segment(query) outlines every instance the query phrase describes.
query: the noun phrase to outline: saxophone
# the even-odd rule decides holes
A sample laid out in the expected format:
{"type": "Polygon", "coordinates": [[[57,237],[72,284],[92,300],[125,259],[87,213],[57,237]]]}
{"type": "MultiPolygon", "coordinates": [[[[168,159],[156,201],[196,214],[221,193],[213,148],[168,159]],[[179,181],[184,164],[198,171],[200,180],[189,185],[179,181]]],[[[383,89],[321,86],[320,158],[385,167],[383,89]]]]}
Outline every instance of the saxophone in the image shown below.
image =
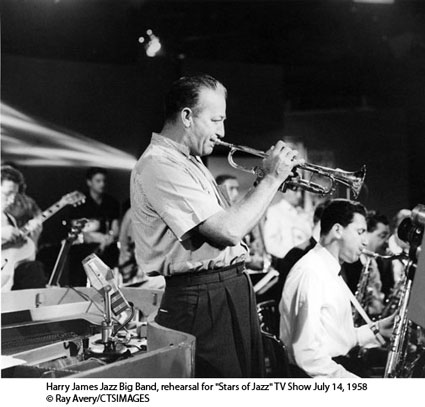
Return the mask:
{"type": "MultiPolygon", "coordinates": [[[[407,336],[409,322],[407,318],[407,306],[409,301],[412,284],[412,280],[408,278],[405,278],[403,293],[399,301],[398,312],[396,316],[390,342],[390,349],[388,354],[384,377],[385,378],[405,377],[404,369],[408,343],[406,335],[407,336]]],[[[406,268],[414,267],[413,263],[410,260],[406,268]]]]}
{"type": "MultiPolygon", "coordinates": [[[[363,252],[366,256],[366,262],[362,269],[360,276],[359,281],[356,288],[355,297],[363,309],[367,310],[368,303],[369,298],[368,293],[368,287],[371,269],[370,267],[371,265],[372,257],[367,254],[363,252]]],[[[354,322],[356,326],[360,325],[362,323],[362,319],[358,311],[355,310],[353,318],[354,322]]]]}
{"type": "MultiPolygon", "coordinates": [[[[395,255],[395,254],[390,253],[386,255],[382,255],[365,249],[361,253],[366,256],[366,262],[363,267],[360,276],[358,284],[356,289],[355,296],[358,301],[364,310],[365,309],[367,311],[370,304],[373,299],[381,300],[382,299],[370,297],[372,296],[369,294],[374,292],[369,286],[370,279],[372,268],[372,260],[377,258],[393,260],[396,259],[403,258],[406,256],[404,253],[395,255]]],[[[353,315],[355,324],[358,325],[362,323],[362,319],[356,310],[354,317],[353,315]]]]}
{"type": "Polygon", "coordinates": [[[400,301],[404,294],[406,289],[406,276],[404,275],[396,284],[392,290],[386,302],[383,310],[381,315],[381,319],[387,317],[393,314],[399,308],[400,301]]]}
{"type": "Polygon", "coordinates": [[[425,349],[424,344],[421,342],[422,328],[412,323],[407,317],[408,306],[413,280],[412,276],[417,266],[410,259],[406,266],[407,273],[404,281],[398,306],[398,312],[396,316],[390,342],[390,346],[384,376],[384,378],[399,378],[424,377],[425,349]]]}

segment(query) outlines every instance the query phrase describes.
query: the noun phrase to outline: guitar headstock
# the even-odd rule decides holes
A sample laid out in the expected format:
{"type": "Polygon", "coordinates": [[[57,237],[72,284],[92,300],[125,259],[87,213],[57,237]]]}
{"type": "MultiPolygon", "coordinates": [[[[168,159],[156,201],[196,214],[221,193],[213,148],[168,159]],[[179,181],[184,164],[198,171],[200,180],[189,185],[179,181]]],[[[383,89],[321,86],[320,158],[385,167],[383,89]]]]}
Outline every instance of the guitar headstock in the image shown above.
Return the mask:
{"type": "Polygon", "coordinates": [[[76,206],[81,204],[85,202],[86,196],[82,193],[78,191],[74,191],[74,192],[69,193],[61,198],[61,204],[66,205],[71,205],[76,206]]]}

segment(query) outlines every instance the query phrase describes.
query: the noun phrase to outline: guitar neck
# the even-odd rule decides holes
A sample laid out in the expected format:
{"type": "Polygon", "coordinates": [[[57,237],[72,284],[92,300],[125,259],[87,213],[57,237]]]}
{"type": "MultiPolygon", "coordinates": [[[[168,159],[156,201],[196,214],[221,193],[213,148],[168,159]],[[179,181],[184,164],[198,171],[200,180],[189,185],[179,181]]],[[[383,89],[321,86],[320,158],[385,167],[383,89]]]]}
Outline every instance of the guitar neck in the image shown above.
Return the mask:
{"type": "MultiPolygon", "coordinates": [[[[41,213],[40,218],[42,223],[48,219],[55,214],[65,206],[67,205],[67,203],[63,203],[62,200],[60,200],[41,213]]],[[[28,230],[28,224],[26,224],[20,229],[22,234],[25,236],[29,234],[31,230],[28,230]]]]}

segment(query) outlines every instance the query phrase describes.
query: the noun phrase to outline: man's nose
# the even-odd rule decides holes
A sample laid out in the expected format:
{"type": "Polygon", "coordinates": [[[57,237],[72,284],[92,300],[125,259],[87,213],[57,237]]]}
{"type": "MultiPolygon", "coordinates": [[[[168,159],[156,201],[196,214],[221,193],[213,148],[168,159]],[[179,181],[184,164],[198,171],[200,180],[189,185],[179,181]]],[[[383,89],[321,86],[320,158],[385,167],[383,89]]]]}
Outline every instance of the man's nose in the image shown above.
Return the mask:
{"type": "Polygon", "coordinates": [[[224,138],[225,134],[225,128],[224,123],[221,122],[218,127],[217,132],[216,130],[216,135],[221,138],[224,138]]]}

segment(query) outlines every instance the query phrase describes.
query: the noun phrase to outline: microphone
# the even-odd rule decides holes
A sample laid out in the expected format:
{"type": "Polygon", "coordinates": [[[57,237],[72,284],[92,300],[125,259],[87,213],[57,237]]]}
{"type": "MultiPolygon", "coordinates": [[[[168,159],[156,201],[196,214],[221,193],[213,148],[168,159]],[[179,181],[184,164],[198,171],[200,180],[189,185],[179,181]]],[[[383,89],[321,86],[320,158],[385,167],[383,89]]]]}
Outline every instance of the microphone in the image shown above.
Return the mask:
{"type": "Polygon", "coordinates": [[[92,286],[104,297],[105,292],[110,291],[111,307],[112,312],[117,316],[127,310],[132,308],[116,284],[113,272],[97,255],[93,253],[86,257],[82,262],[86,274],[92,286]]]}

